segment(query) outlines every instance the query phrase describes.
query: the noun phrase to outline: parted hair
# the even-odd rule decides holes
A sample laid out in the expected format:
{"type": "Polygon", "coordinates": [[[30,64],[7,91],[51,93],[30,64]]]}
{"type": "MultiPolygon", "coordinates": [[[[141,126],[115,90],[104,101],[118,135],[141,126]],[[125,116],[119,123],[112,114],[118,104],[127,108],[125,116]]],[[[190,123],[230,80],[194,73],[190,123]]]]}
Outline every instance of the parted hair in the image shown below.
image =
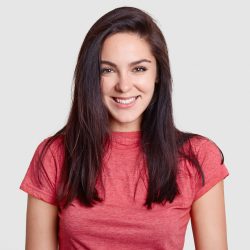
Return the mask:
{"type": "Polygon", "coordinates": [[[191,162],[201,176],[204,184],[205,179],[200,165],[190,143],[191,137],[204,137],[197,134],[178,130],[174,123],[172,105],[172,80],[167,45],[164,37],[155,20],[146,12],[134,7],[119,7],[105,14],[95,22],[86,35],[79,53],[74,74],[72,103],[68,118],[64,127],[50,137],[45,146],[41,155],[41,163],[48,147],[59,136],[63,137],[64,160],[59,187],[57,191],[57,200],[67,206],[76,198],[84,205],[90,207],[103,200],[99,195],[95,186],[102,167],[102,160],[105,153],[105,146],[110,144],[110,131],[108,111],[103,102],[100,84],[100,56],[103,43],[107,37],[120,32],[131,32],[137,34],[147,41],[156,60],[158,79],[152,99],[142,116],[141,129],[141,149],[145,154],[148,173],[148,186],[147,195],[144,205],[150,210],[152,203],[159,203],[172,202],[179,193],[177,181],[178,163],[183,158],[191,162]],[[183,144],[189,145],[188,150],[184,150],[183,144]]]}

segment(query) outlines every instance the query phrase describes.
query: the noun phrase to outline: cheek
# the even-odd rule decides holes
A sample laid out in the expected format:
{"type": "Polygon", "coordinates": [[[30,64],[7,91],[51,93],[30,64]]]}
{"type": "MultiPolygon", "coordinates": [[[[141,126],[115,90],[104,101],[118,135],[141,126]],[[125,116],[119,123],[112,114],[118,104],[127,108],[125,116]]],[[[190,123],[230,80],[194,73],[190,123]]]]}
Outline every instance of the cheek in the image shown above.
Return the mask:
{"type": "Polygon", "coordinates": [[[108,94],[111,92],[114,87],[115,83],[114,79],[110,78],[102,78],[101,81],[101,90],[103,95],[108,94]]]}
{"type": "Polygon", "coordinates": [[[101,82],[101,90],[103,95],[107,94],[108,93],[110,88],[107,81],[103,80],[101,82]]]}
{"type": "Polygon", "coordinates": [[[146,79],[146,80],[138,82],[137,87],[138,85],[138,89],[140,89],[140,91],[146,94],[152,94],[150,93],[154,92],[155,84],[154,80],[150,79],[146,79]]]}
{"type": "Polygon", "coordinates": [[[141,89],[141,91],[146,93],[154,91],[155,81],[156,78],[154,72],[150,73],[147,74],[142,77],[138,77],[137,79],[133,79],[137,82],[137,86],[141,89]]]}

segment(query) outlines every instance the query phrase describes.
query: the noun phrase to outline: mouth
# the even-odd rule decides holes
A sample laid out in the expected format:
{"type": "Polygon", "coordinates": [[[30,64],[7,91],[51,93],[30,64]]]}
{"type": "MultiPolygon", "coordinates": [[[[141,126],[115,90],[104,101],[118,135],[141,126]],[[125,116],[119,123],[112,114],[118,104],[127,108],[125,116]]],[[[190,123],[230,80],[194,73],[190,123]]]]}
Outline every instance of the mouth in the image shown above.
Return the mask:
{"type": "Polygon", "coordinates": [[[133,103],[134,103],[139,96],[138,94],[138,96],[128,97],[127,98],[121,97],[112,97],[113,100],[117,103],[123,104],[126,105],[133,103]]]}

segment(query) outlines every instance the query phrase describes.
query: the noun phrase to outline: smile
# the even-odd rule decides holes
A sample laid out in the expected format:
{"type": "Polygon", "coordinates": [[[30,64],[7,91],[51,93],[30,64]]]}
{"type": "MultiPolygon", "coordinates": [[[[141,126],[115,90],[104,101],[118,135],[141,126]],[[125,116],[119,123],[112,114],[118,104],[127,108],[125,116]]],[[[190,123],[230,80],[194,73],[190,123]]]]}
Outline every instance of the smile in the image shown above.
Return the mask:
{"type": "Polygon", "coordinates": [[[137,96],[133,96],[135,97],[123,98],[113,97],[113,100],[118,103],[122,104],[126,104],[124,105],[129,104],[130,104],[134,102],[135,102],[135,100],[139,97],[137,96]]]}

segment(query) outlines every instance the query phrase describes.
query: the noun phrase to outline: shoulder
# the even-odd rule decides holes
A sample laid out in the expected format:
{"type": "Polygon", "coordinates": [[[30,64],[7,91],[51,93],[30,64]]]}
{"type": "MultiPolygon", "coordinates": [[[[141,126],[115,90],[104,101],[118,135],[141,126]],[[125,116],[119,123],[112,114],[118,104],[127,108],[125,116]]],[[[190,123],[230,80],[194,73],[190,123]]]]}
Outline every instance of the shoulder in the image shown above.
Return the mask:
{"type": "Polygon", "coordinates": [[[192,195],[192,200],[196,200],[209,190],[212,187],[217,183],[225,178],[229,173],[227,168],[224,163],[224,157],[222,152],[219,146],[212,140],[204,136],[194,136],[187,141],[183,147],[184,151],[187,156],[181,159],[179,166],[178,184],[183,193],[188,192],[188,196],[192,195]]]}
{"type": "Polygon", "coordinates": [[[38,145],[36,149],[36,153],[39,155],[47,156],[51,155],[55,157],[59,157],[63,156],[64,152],[64,136],[62,135],[56,136],[58,137],[49,136],[43,139],[38,145]]]}
{"type": "Polygon", "coordinates": [[[37,198],[52,204],[56,204],[56,191],[59,183],[60,175],[64,160],[63,139],[60,135],[59,137],[48,137],[42,140],[38,145],[33,156],[23,180],[19,188],[37,198]]]}
{"type": "Polygon", "coordinates": [[[220,148],[215,141],[209,138],[201,135],[194,136],[184,143],[183,147],[183,151],[185,156],[181,158],[180,165],[180,172],[185,173],[189,175],[196,176],[199,172],[195,166],[199,165],[201,169],[205,175],[209,172],[213,171],[220,166],[224,164],[224,157],[222,152],[220,148]]]}
{"type": "Polygon", "coordinates": [[[58,173],[61,171],[64,161],[64,140],[62,136],[55,137],[51,136],[44,138],[38,145],[34,153],[30,164],[30,167],[36,174],[37,170],[39,174],[44,172],[48,172],[52,175],[53,174],[58,173]]]}
{"type": "Polygon", "coordinates": [[[203,136],[199,137],[196,137],[192,138],[190,142],[193,148],[194,152],[195,155],[200,164],[203,165],[205,160],[209,158],[211,160],[212,158],[215,163],[216,161],[216,164],[223,164],[224,162],[224,157],[221,149],[217,143],[213,140],[207,137],[203,136]]]}
{"type": "Polygon", "coordinates": [[[198,160],[204,156],[214,154],[212,155],[217,156],[222,159],[223,158],[223,154],[220,148],[216,142],[209,138],[205,136],[201,135],[196,135],[192,137],[183,145],[184,152],[187,154],[191,152],[194,154],[194,155],[198,160]]]}

